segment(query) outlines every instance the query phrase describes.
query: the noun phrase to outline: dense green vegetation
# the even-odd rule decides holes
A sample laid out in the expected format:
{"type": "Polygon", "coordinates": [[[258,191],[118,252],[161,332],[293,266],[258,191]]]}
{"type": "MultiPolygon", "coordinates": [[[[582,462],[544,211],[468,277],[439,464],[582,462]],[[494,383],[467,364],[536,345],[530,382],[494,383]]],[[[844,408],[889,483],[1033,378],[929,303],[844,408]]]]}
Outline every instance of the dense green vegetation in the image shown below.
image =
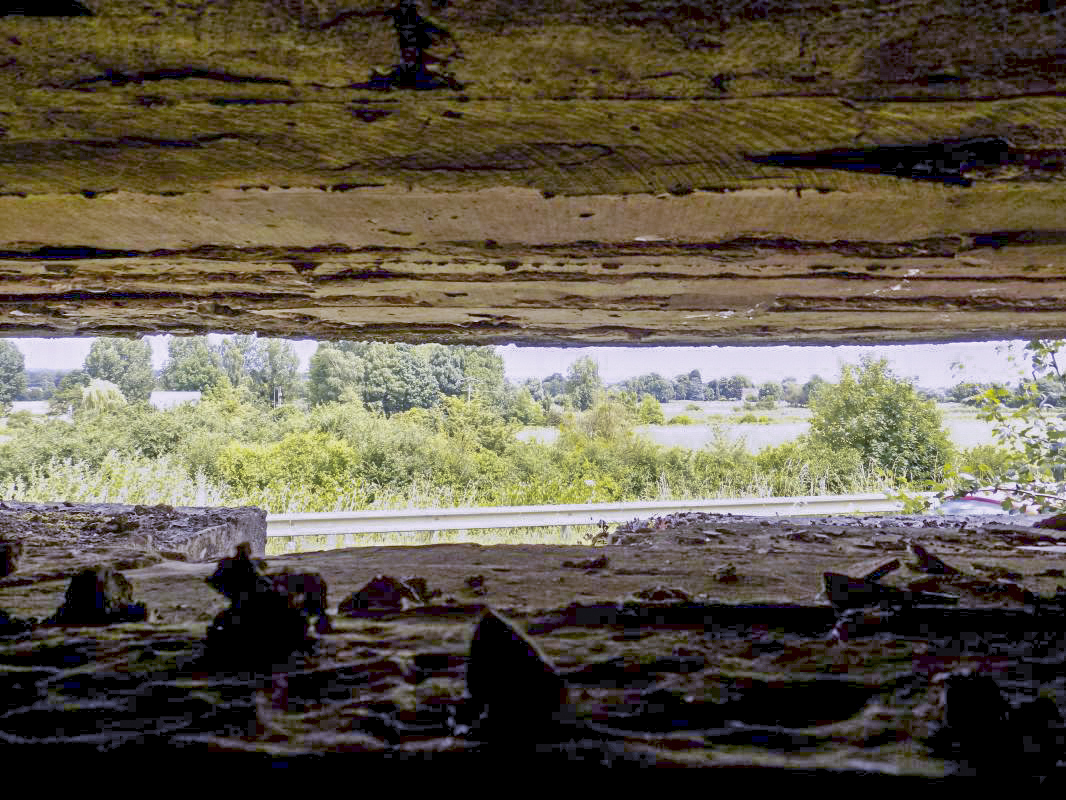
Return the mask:
{"type": "MultiPolygon", "coordinates": [[[[970,462],[950,451],[934,405],[889,372],[884,361],[846,369],[840,383],[809,386],[813,416],[810,436],[753,454],[721,434],[705,449],[665,448],[634,432],[635,426],[665,421],[656,396],[603,385],[594,360],[580,359],[563,375],[514,387],[504,377],[502,359],[490,348],[343,342],[322,344],[312,358],[308,377],[300,379],[291,343],[235,336],[215,344],[195,339],[173,339],[162,377],[164,386],[204,392],[201,401],[160,412],[144,402],[143,349],[98,339],[82,370],[64,376],[52,398],[52,416],[11,415],[0,448],[0,495],[12,499],[54,499],[259,505],[273,512],[420,506],[548,504],[723,496],[801,495],[879,490],[943,480],[946,467],[966,469],[970,462]],[[518,441],[514,433],[527,424],[557,424],[561,435],[551,444],[518,441]]],[[[684,376],[691,386],[704,386],[695,371],[684,376]]]]}
{"type": "Polygon", "coordinates": [[[1061,409],[1066,403],[1066,376],[1057,361],[1057,355],[1066,342],[1033,340],[1026,347],[1031,366],[1031,377],[1012,390],[1000,383],[986,387],[972,398],[972,403],[979,408],[981,417],[995,425],[1000,446],[977,453],[958,471],[949,471],[943,494],[957,494],[993,483],[1005,491],[1004,507],[1008,509],[1019,507],[1041,511],[1062,511],[1066,506],[1066,466],[1063,461],[1062,444],[1066,436],[1066,414],[1061,409]]]}

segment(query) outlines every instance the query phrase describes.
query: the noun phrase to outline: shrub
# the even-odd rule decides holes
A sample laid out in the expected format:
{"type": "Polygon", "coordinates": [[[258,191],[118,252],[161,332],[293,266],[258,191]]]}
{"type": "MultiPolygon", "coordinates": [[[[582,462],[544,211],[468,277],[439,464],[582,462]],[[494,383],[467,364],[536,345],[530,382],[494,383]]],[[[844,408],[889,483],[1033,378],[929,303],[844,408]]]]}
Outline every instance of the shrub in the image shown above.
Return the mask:
{"type": "Polygon", "coordinates": [[[672,417],[667,423],[669,425],[691,425],[695,424],[695,420],[688,416],[683,414],[672,417]]]}

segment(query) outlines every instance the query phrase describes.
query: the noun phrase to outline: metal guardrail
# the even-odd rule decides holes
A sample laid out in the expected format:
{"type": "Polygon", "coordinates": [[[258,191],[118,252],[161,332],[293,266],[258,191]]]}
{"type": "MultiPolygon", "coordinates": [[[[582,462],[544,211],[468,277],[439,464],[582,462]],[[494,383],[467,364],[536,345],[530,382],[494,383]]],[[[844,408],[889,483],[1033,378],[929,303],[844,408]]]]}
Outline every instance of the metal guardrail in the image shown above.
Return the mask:
{"type": "Polygon", "coordinates": [[[875,493],[869,494],[767,498],[567,505],[493,507],[281,514],[267,516],[267,537],[490,529],[567,526],[625,522],[635,519],[684,512],[703,512],[763,516],[791,516],[902,511],[902,503],[875,493]]]}

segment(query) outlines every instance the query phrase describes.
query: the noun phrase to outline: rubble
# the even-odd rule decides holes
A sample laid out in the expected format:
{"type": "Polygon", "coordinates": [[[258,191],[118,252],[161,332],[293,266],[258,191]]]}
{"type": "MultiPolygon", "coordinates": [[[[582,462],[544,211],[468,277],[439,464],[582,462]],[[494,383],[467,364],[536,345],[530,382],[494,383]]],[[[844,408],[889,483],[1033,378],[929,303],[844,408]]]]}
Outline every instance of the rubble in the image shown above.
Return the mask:
{"type": "Polygon", "coordinates": [[[22,542],[17,540],[13,541],[0,540],[0,577],[5,577],[14,573],[18,570],[19,563],[23,550],[23,546],[22,542]]]}
{"type": "Polygon", "coordinates": [[[713,579],[720,583],[735,583],[740,579],[735,565],[730,563],[719,568],[712,573],[713,579]]]}
{"type": "Polygon", "coordinates": [[[145,621],[149,616],[144,604],[133,602],[132,585],[121,573],[108,566],[99,566],[81,571],[72,578],[65,593],[65,601],[55,614],[44,621],[45,625],[104,625],[116,623],[145,621]]]}
{"type": "Polygon", "coordinates": [[[839,612],[847,609],[877,607],[887,608],[906,606],[917,604],[938,605],[950,605],[958,603],[959,599],[957,596],[914,589],[904,590],[883,585],[875,581],[847,576],[839,573],[825,572],[823,576],[826,592],[831,605],[839,612]]]}
{"type": "Polygon", "coordinates": [[[938,557],[930,553],[923,547],[916,543],[910,543],[910,549],[916,558],[916,561],[911,564],[912,568],[922,572],[935,575],[949,575],[960,574],[959,570],[949,565],[938,557]]]}
{"type": "Polygon", "coordinates": [[[486,609],[474,632],[470,648],[466,676],[467,693],[474,709],[480,709],[480,715],[470,734],[473,739],[510,746],[524,743],[553,740],[549,733],[553,727],[572,719],[572,710],[568,706],[568,692],[565,682],[548,659],[533,642],[510,622],[491,609],[486,609]]]}
{"type": "Polygon", "coordinates": [[[484,596],[488,590],[485,584],[485,579],[483,575],[469,576],[464,581],[467,592],[475,596],[484,596]]]}
{"type": "Polygon", "coordinates": [[[608,557],[604,555],[600,557],[580,560],[564,560],[561,566],[569,568],[588,570],[598,570],[606,568],[609,563],[608,557]]]}
{"type": "Polygon", "coordinates": [[[928,741],[934,753],[957,763],[956,775],[1046,775],[1054,771],[1057,762],[1066,752],[1063,719],[1054,702],[1045,696],[1013,706],[1005,697],[993,677],[966,669],[934,676],[933,685],[941,691],[940,704],[943,710],[941,721],[934,725],[928,741]]]}
{"type": "Polygon", "coordinates": [[[356,616],[359,611],[381,609],[402,609],[415,605],[423,605],[426,601],[424,580],[416,578],[398,579],[385,575],[377,575],[361,588],[341,603],[337,613],[348,616],[356,616]]]}
{"type": "Polygon", "coordinates": [[[5,611],[0,610],[0,636],[5,636],[16,635],[31,630],[35,627],[36,620],[30,619],[29,620],[21,619],[12,616],[5,611]]]}
{"type": "Polygon", "coordinates": [[[311,574],[285,574],[274,576],[262,574],[263,561],[251,558],[251,543],[243,542],[236,547],[236,556],[221,559],[215,572],[204,581],[230,600],[232,605],[216,616],[207,630],[207,646],[209,655],[228,662],[241,662],[273,660],[276,665],[296,652],[307,652],[313,643],[308,636],[309,617],[317,617],[316,629],[321,633],[329,631],[330,627],[325,605],[326,585],[319,575],[311,574]]]}
{"type": "Polygon", "coordinates": [[[681,588],[675,588],[658,585],[651,588],[642,589],[632,594],[632,598],[636,600],[640,600],[652,602],[686,602],[692,599],[690,594],[681,588]]]}

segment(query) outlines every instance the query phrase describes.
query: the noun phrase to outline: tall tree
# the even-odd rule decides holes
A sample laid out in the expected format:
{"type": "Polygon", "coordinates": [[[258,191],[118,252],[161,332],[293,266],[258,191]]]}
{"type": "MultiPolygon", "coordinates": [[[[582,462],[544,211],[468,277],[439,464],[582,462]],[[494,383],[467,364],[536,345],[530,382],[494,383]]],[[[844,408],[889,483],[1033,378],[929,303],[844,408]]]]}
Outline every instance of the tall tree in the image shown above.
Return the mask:
{"type": "Polygon", "coordinates": [[[0,339],[0,408],[4,408],[10,405],[11,401],[23,393],[26,387],[25,359],[22,353],[14,343],[5,339],[0,339]]]}
{"type": "Polygon", "coordinates": [[[696,401],[705,399],[705,391],[702,379],[699,370],[692,370],[691,372],[676,376],[674,380],[676,398],[680,400],[696,401]]]}
{"type": "Polygon", "coordinates": [[[150,344],[142,339],[131,339],[108,337],[100,337],[93,342],[84,364],[84,369],[89,377],[111,382],[118,386],[127,401],[132,403],[147,402],[155,384],[155,380],[152,368],[152,354],[150,344]]]}
{"type": "Polygon", "coordinates": [[[88,386],[90,379],[86,372],[82,370],[75,370],[63,375],[55,391],[49,399],[49,413],[59,415],[76,411],[81,408],[84,397],[84,388],[88,386]]]}
{"type": "Polygon", "coordinates": [[[590,409],[603,389],[603,383],[599,374],[597,362],[590,357],[585,356],[576,360],[569,368],[566,381],[566,392],[573,402],[576,408],[583,410],[590,409]]]}
{"type": "Polygon", "coordinates": [[[218,359],[218,363],[227,376],[231,385],[235,387],[246,385],[249,381],[249,361],[256,359],[257,341],[255,335],[237,335],[224,337],[219,343],[211,346],[218,359]]]}
{"type": "Polygon", "coordinates": [[[195,337],[171,337],[168,343],[168,359],[164,364],[162,372],[162,380],[164,388],[174,391],[205,391],[219,383],[225,374],[221,367],[219,355],[211,349],[206,336],[195,337]]]}
{"type": "Polygon", "coordinates": [[[284,402],[294,397],[298,381],[297,377],[299,359],[291,342],[286,339],[257,339],[253,348],[249,350],[246,360],[246,364],[253,389],[257,395],[268,402],[284,402]]]}
{"type": "Polygon", "coordinates": [[[739,400],[743,399],[743,390],[754,385],[752,381],[747,377],[742,375],[735,375],[728,378],[719,380],[719,390],[721,399],[734,400],[739,400]]]}
{"type": "Polygon", "coordinates": [[[426,359],[409,345],[371,343],[362,358],[363,373],[359,388],[366,406],[391,414],[416,408],[431,408],[436,404],[439,394],[436,380],[426,359]]]}
{"type": "Polygon", "coordinates": [[[503,407],[506,391],[506,383],[503,358],[491,347],[462,347],[463,390],[468,398],[477,396],[494,408],[503,407]]]}
{"type": "Polygon", "coordinates": [[[445,396],[459,396],[464,394],[467,388],[464,384],[463,355],[461,348],[441,345],[428,345],[426,351],[428,355],[428,362],[438,387],[439,392],[445,396]]]}
{"type": "Polygon", "coordinates": [[[676,398],[675,383],[657,373],[650,373],[631,378],[621,383],[622,387],[634,392],[640,397],[649,395],[660,402],[668,402],[676,398]]]}
{"type": "Polygon", "coordinates": [[[560,373],[554,373],[543,380],[541,383],[543,393],[541,397],[552,398],[556,398],[566,394],[566,378],[560,373]]]}
{"type": "Polygon", "coordinates": [[[322,342],[310,358],[308,390],[309,398],[312,405],[318,405],[339,400],[346,389],[355,388],[360,384],[363,373],[363,362],[358,356],[344,350],[332,342],[322,342]]]}

